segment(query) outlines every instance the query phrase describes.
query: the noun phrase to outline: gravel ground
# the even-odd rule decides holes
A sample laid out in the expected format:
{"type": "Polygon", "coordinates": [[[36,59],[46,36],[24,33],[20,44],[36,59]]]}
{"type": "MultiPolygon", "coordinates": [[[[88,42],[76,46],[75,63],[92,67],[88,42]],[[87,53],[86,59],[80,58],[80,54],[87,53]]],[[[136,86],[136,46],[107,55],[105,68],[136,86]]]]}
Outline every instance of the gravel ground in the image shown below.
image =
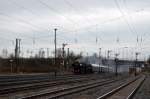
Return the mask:
{"type": "MultiPolygon", "coordinates": [[[[105,93],[103,92],[107,92],[110,91],[110,87],[112,89],[122,83],[122,81],[119,83],[118,81],[115,85],[115,83],[106,85],[101,87],[93,88],[93,90],[88,90],[87,92],[87,90],[80,93],[77,94],[79,95],[74,94],[76,95],[71,95],[71,98],[70,96],[68,97],[64,97],[61,99],[94,99],[98,97],[100,95],[105,93]]],[[[76,83],[72,83],[64,85],[57,86],[59,85],[52,87],[47,87],[42,89],[38,89],[30,91],[28,89],[27,93],[25,90],[23,93],[21,92],[12,93],[6,96],[2,97],[0,97],[0,99],[3,98],[8,97],[6,98],[14,99],[19,98],[21,96],[25,95],[29,95],[33,93],[42,92],[40,91],[49,92],[51,90],[57,89],[57,88],[61,87],[65,88],[63,87],[67,86],[65,87],[72,86],[75,84],[79,84],[87,82],[92,81],[94,81],[89,78],[89,81],[87,80],[82,81],[84,82],[76,83]]],[[[99,80],[103,79],[102,78],[101,79],[102,75],[94,75],[94,79],[96,76],[98,81],[99,78],[99,80]]],[[[117,76],[120,78],[125,77],[125,75],[123,76],[117,76]]],[[[92,76],[91,78],[93,78],[92,76]]]]}
{"type": "Polygon", "coordinates": [[[147,74],[146,80],[144,82],[137,92],[134,96],[134,98],[132,99],[150,99],[150,74],[147,74]]]}
{"type": "MultiPolygon", "coordinates": [[[[90,76],[89,78],[87,74],[88,79],[86,79],[86,76],[85,78],[86,80],[82,80],[79,82],[80,81],[69,83],[64,84],[60,85],[62,84],[55,86],[44,87],[42,88],[29,90],[21,91],[19,91],[5,95],[1,95],[0,98],[1,99],[2,98],[6,98],[7,97],[11,99],[15,99],[21,97],[22,96],[26,96],[37,93],[46,92],[47,92],[58,89],[58,88],[61,89],[67,87],[69,87],[70,85],[70,87],[74,85],[84,84],[86,82],[87,83],[88,82],[92,82],[99,79],[96,78],[102,79],[102,78],[106,79],[101,75],[90,75],[90,76]]],[[[75,77],[74,79],[78,79],[77,78],[78,77],[79,77],[78,80],[79,78],[80,80],[80,76],[79,76],[75,77]]],[[[106,78],[108,78],[107,75],[106,78]]],[[[67,81],[67,78],[66,80],[64,81],[67,81]]],[[[69,80],[70,82],[70,79],[68,79],[69,80]]]]}
{"type": "Polygon", "coordinates": [[[131,79],[125,79],[127,80],[123,80],[112,83],[102,86],[95,88],[90,89],[88,90],[82,91],[82,92],[70,95],[59,98],[60,99],[95,99],[104,94],[107,92],[108,92],[117,87],[121,85],[127,81],[131,79]]]}

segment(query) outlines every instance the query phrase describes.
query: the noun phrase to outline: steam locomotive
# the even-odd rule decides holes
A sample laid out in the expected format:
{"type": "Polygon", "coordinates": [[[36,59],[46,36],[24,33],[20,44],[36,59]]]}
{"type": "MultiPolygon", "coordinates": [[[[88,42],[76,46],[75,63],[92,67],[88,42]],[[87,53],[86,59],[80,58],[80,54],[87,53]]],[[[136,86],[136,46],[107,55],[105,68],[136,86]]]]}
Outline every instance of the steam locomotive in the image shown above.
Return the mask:
{"type": "Polygon", "coordinates": [[[76,62],[72,64],[73,69],[73,73],[76,74],[88,74],[93,73],[93,69],[91,64],[82,63],[76,62]]]}

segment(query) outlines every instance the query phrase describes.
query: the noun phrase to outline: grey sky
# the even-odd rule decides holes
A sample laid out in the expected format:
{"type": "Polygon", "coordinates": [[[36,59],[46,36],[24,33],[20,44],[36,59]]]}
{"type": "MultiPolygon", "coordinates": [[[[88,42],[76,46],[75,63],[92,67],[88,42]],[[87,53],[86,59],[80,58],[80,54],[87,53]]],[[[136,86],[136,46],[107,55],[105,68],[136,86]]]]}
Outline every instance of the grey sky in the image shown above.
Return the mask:
{"type": "MultiPolygon", "coordinates": [[[[11,52],[13,51],[14,47],[14,42],[15,38],[22,38],[22,46],[24,53],[28,50],[33,50],[35,53],[37,49],[42,48],[49,48],[52,52],[54,45],[53,43],[54,39],[54,28],[58,28],[58,47],[60,47],[63,42],[70,44],[66,47],[70,47],[71,50],[78,52],[82,51],[91,53],[98,52],[98,48],[102,47],[103,54],[104,56],[105,50],[111,49],[114,53],[118,50],[122,54],[125,49],[126,54],[130,54],[123,57],[134,57],[130,52],[134,53],[138,51],[142,52],[141,58],[147,57],[150,49],[149,47],[150,35],[149,31],[150,21],[150,0],[0,0],[0,43],[1,49],[6,48],[11,52]],[[122,47],[129,47],[127,50],[122,47]],[[119,42],[117,44],[117,38],[119,42]],[[138,38],[138,44],[137,41],[137,36],[138,38]],[[97,37],[97,42],[95,41],[97,37]],[[142,37],[142,42],[140,41],[142,37]]],[[[124,56],[121,54],[120,57],[124,56]]]]}

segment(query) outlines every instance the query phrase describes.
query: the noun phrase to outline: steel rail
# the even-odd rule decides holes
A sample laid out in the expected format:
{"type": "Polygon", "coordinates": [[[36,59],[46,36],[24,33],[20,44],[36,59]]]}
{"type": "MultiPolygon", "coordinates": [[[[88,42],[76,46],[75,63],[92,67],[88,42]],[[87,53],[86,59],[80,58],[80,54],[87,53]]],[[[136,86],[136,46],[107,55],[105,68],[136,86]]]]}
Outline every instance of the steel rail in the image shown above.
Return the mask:
{"type": "MultiPolygon", "coordinates": [[[[124,85],[121,85],[118,87],[103,95],[97,98],[98,99],[108,99],[106,98],[110,97],[115,94],[119,91],[128,86],[136,81],[142,77],[140,76],[138,77],[137,77],[134,79],[128,82],[123,84],[124,85]]],[[[135,94],[135,91],[140,87],[142,83],[145,79],[145,76],[141,76],[143,77],[143,79],[138,86],[139,87],[137,87],[128,95],[126,99],[132,99],[130,98],[134,95],[132,94],[135,94]]]]}
{"type": "Polygon", "coordinates": [[[115,80],[117,79],[106,79],[108,80],[99,81],[86,84],[83,84],[71,87],[60,89],[54,91],[41,93],[37,94],[32,94],[34,95],[28,96],[20,97],[20,99],[33,99],[44,96],[44,97],[48,95],[50,97],[47,99],[53,99],[67,95],[71,95],[69,94],[80,92],[84,90],[93,88],[99,86],[105,85],[108,84],[121,80],[122,79],[115,80]]]}
{"type": "Polygon", "coordinates": [[[28,83],[30,84],[20,85],[21,84],[17,85],[12,84],[12,86],[8,86],[6,87],[0,88],[0,95],[5,95],[10,93],[14,93],[19,91],[23,91],[30,90],[28,91],[35,89],[43,88],[48,87],[59,85],[61,85],[71,83],[81,82],[85,81],[89,80],[87,81],[92,80],[90,81],[95,80],[98,78],[104,79],[102,78],[104,77],[94,76],[95,77],[91,76],[93,77],[80,76],[78,77],[73,77],[65,78],[57,80],[49,81],[46,82],[40,81],[38,83],[32,82],[28,83]]]}
{"type": "Polygon", "coordinates": [[[75,78],[65,79],[58,81],[48,82],[40,83],[42,82],[38,83],[25,85],[18,86],[14,86],[6,88],[1,88],[0,91],[0,95],[6,94],[18,91],[21,91],[34,89],[47,87],[59,85],[70,83],[81,82],[87,80],[92,80],[97,78],[89,78],[85,77],[87,78],[75,78]]]}

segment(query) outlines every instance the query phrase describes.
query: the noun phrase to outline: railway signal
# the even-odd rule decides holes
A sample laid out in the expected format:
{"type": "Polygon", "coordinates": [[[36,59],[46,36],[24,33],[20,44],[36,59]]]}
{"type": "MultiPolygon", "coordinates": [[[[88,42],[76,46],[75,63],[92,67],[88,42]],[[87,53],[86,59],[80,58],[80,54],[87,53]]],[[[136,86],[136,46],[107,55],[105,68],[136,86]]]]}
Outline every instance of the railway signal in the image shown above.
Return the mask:
{"type": "Polygon", "coordinates": [[[116,62],[115,70],[115,74],[117,77],[118,73],[118,58],[119,54],[117,52],[115,55],[115,64],[116,62]]]}
{"type": "Polygon", "coordinates": [[[102,68],[100,67],[101,55],[101,48],[99,48],[99,73],[102,72],[102,68]]]}
{"type": "Polygon", "coordinates": [[[137,67],[138,55],[141,53],[137,52],[135,54],[136,56],[135,65],[134,69],[135,68],[134,76],[135,75],[136,77],[136,69],[137,67]]]}
{"type": "Polygon", "coordinates": [[[56,51],[57,47],[56,44],[57,46],[57,41],[56,34],[57,28],[54,29],[55,35],[54,39],[55,49],[55,53],[54,62],[55,68],[54,66],[55,70],[54,73],[55,71],[55,78],[57,74],[56,69],[56,56],[57,52],[56,51]]]}
{"type": "Polygon", "coordinates": [[[66,45],[69,45],[67,43],[63,43],[62,46],[62,50],[63,62],[63,68],[66,69],[66,68],[65,64],[66,66],[65,62],[66,64],[65,59],[65,50],[64,50],[66,45]]]}
{"type": "Polygon", "coordinates": [[[112,51],[113,50],[108,50],[107,53],[107,59],[108,71],[109,73],[109,62],[110,54],[112,51]]]}

